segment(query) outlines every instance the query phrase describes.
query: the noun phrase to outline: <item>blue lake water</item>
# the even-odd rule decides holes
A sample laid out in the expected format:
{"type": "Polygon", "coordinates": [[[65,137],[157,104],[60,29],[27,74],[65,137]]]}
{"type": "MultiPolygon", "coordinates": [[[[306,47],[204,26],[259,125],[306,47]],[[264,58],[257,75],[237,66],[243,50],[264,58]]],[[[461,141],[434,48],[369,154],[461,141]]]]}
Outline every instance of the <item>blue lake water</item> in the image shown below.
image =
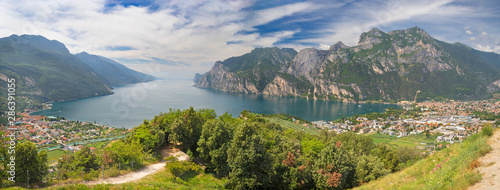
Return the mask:
{"type": "Polygon", "coordinates": [[[361,104],[352,103],[308,100],[303,98],[268,96],[269,95],[231,93],[193,87],[194,83],[190,80],[160,80],[147,83],[142,83],[113,88],[114,94],[77,100],[54,103],[52,109],[34,113],[34,115],[61,116],[71,120],[94,122],[115,127],[131,128],[140,124],[145,119],[149,120],[161,112],[168,112],[170,108],[175,109],[186,109],[190,107],[197,109],[207,108],[215,110],[217,114],[221,115],[226,112],[236,117],[245,109],[255,113],[273,114],[278,113],[285,113],[297,116],[310,121],[321,120],[334,120],[344,116],[351,116],[355,114],[364,114],[372,112],[381,112],[390,107],[398,107],[397,105],[387,104],[377,104],[373,103],[361,104]]]}

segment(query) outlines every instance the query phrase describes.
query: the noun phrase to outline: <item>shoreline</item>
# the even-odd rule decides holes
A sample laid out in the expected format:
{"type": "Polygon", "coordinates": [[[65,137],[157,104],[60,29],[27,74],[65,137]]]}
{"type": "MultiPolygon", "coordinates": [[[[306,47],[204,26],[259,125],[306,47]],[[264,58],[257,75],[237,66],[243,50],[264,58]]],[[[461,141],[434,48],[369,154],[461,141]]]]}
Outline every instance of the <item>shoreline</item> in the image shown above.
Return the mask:
{"type": "Polygon", "coordinates": [[[252,93],[240,92],[230,91],[220,90],[212,88],[199,87],[199,86],[192,85],[192,87],[202,89],[210,90],[218,92],[229,93],[239,94],[254,95],[261,95],[273,97],[288,98],[298,98],[315,101],[335,102],[344,103],[368,104],[372,103],[383,104],[406,105],[404,103],[398,102],[387,102],[378,100],[374,100],[356,101],[349,99],[335,99],[337,100],[321,99],[317,98],[315,99],[302,96],[294,96],[290,95],[286,96],[277,95],[273,95],[261,93],[252,93]]]}

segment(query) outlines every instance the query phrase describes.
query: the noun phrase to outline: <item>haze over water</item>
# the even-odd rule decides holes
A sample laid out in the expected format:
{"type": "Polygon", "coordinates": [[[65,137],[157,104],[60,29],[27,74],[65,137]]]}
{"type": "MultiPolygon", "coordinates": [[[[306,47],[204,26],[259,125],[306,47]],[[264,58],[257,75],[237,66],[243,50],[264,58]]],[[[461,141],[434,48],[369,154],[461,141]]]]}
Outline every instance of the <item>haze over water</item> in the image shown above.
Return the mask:
{"type": "Polygon", "coordinates": [[[187,109],[192,106],[196,109],[214,109],[218,116],[226,112],[236,117],[245,109],[255,113],[273,114],[284,113],[300,117],[309,121],[322,120],[334,120],[344,116],[351,116],[355,114],[364,114],[372,112],[383,112],[386,108],[398,106],[387,104],[363,104],[308,100],[303,98],[271,96],[265,95],[230,93],[192,87],[194,83],[190,80],[160,80],[152,82],[136,84],[113,88],[114,94],[71,101],[54,103],[52,109],[33,113],[34,115],[61,116],[71,120],[94,122],[101,124],[106,124],[113,127],[120,127],[131,128],[141,124],[144,119],[149,120],[161,112],[168,112],[170,108],[175,109],[187,109]]]}

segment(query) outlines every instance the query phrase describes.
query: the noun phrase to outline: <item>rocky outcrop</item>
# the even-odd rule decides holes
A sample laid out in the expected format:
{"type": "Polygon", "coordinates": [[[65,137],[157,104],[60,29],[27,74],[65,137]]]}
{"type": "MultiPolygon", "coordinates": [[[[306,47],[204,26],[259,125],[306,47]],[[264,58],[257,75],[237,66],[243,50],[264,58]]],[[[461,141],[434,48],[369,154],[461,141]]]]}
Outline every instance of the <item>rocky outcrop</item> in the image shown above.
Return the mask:
{"type": "Polygon", "coordinates": [[[286,96],[300,96],[299,92],[298,91],[295,86],[291,85],[289,82],[278,76],[276,76],[273,81],[272,81],[268,84],[267,84],[262,93],[265,94],[269,95],[286,96]]]}
{"type": "Polygon", "coordinates": [[[295,76],[303,76],[310,81],[312,80],[311,73],[311,71],[317,67],[317,64],[324,60],[327,54],[327,51],[322,51],[315,48],[308,48],[300,51],[292,61],[289,68],[287,69],[287,73],[291,74],[295,76]]]}
{"type": "Polygon", "coordinates": [[[201,79],[202,75],[203,74],[196,73],[194,77],[193,81],[196,83],[201,79]]]}
{"type": "Polygon", "coordinates": [[[255,85],[244,78],[237,77],[235,73],[227,71],[230,70],[223,66],[222,62],[216,62],[211,71],[201,76],[198,81],[194,86],[204,88],[211,88],[223,91],[235,92],[248,93],[259,93],[255,85]]]}
{"type": "Polygon", "coordinates": [[[500,90],[500,80],[495,80],[497,81],[494,81],[487,86],[488,93],[489,92],[495,92],[500,90]]]}

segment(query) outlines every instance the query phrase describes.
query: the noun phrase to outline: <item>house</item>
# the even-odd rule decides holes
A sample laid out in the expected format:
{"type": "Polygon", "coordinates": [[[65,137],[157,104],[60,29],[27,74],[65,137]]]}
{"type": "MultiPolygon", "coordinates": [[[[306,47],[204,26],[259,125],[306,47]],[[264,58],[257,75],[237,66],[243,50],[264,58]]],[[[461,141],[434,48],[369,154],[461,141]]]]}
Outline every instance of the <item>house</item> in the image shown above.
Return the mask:
{"type": "Polygon", "coordinates": [[[443,140],[443,136],[439,136],[435,139],[439,142],[443,140]]]}
{"type": "Polygon", "coordinates": [[[393,136],[394,135],[395,135],[394,131],[387,129],[386,129],[381,132],[384,134],[393,136]]]}

